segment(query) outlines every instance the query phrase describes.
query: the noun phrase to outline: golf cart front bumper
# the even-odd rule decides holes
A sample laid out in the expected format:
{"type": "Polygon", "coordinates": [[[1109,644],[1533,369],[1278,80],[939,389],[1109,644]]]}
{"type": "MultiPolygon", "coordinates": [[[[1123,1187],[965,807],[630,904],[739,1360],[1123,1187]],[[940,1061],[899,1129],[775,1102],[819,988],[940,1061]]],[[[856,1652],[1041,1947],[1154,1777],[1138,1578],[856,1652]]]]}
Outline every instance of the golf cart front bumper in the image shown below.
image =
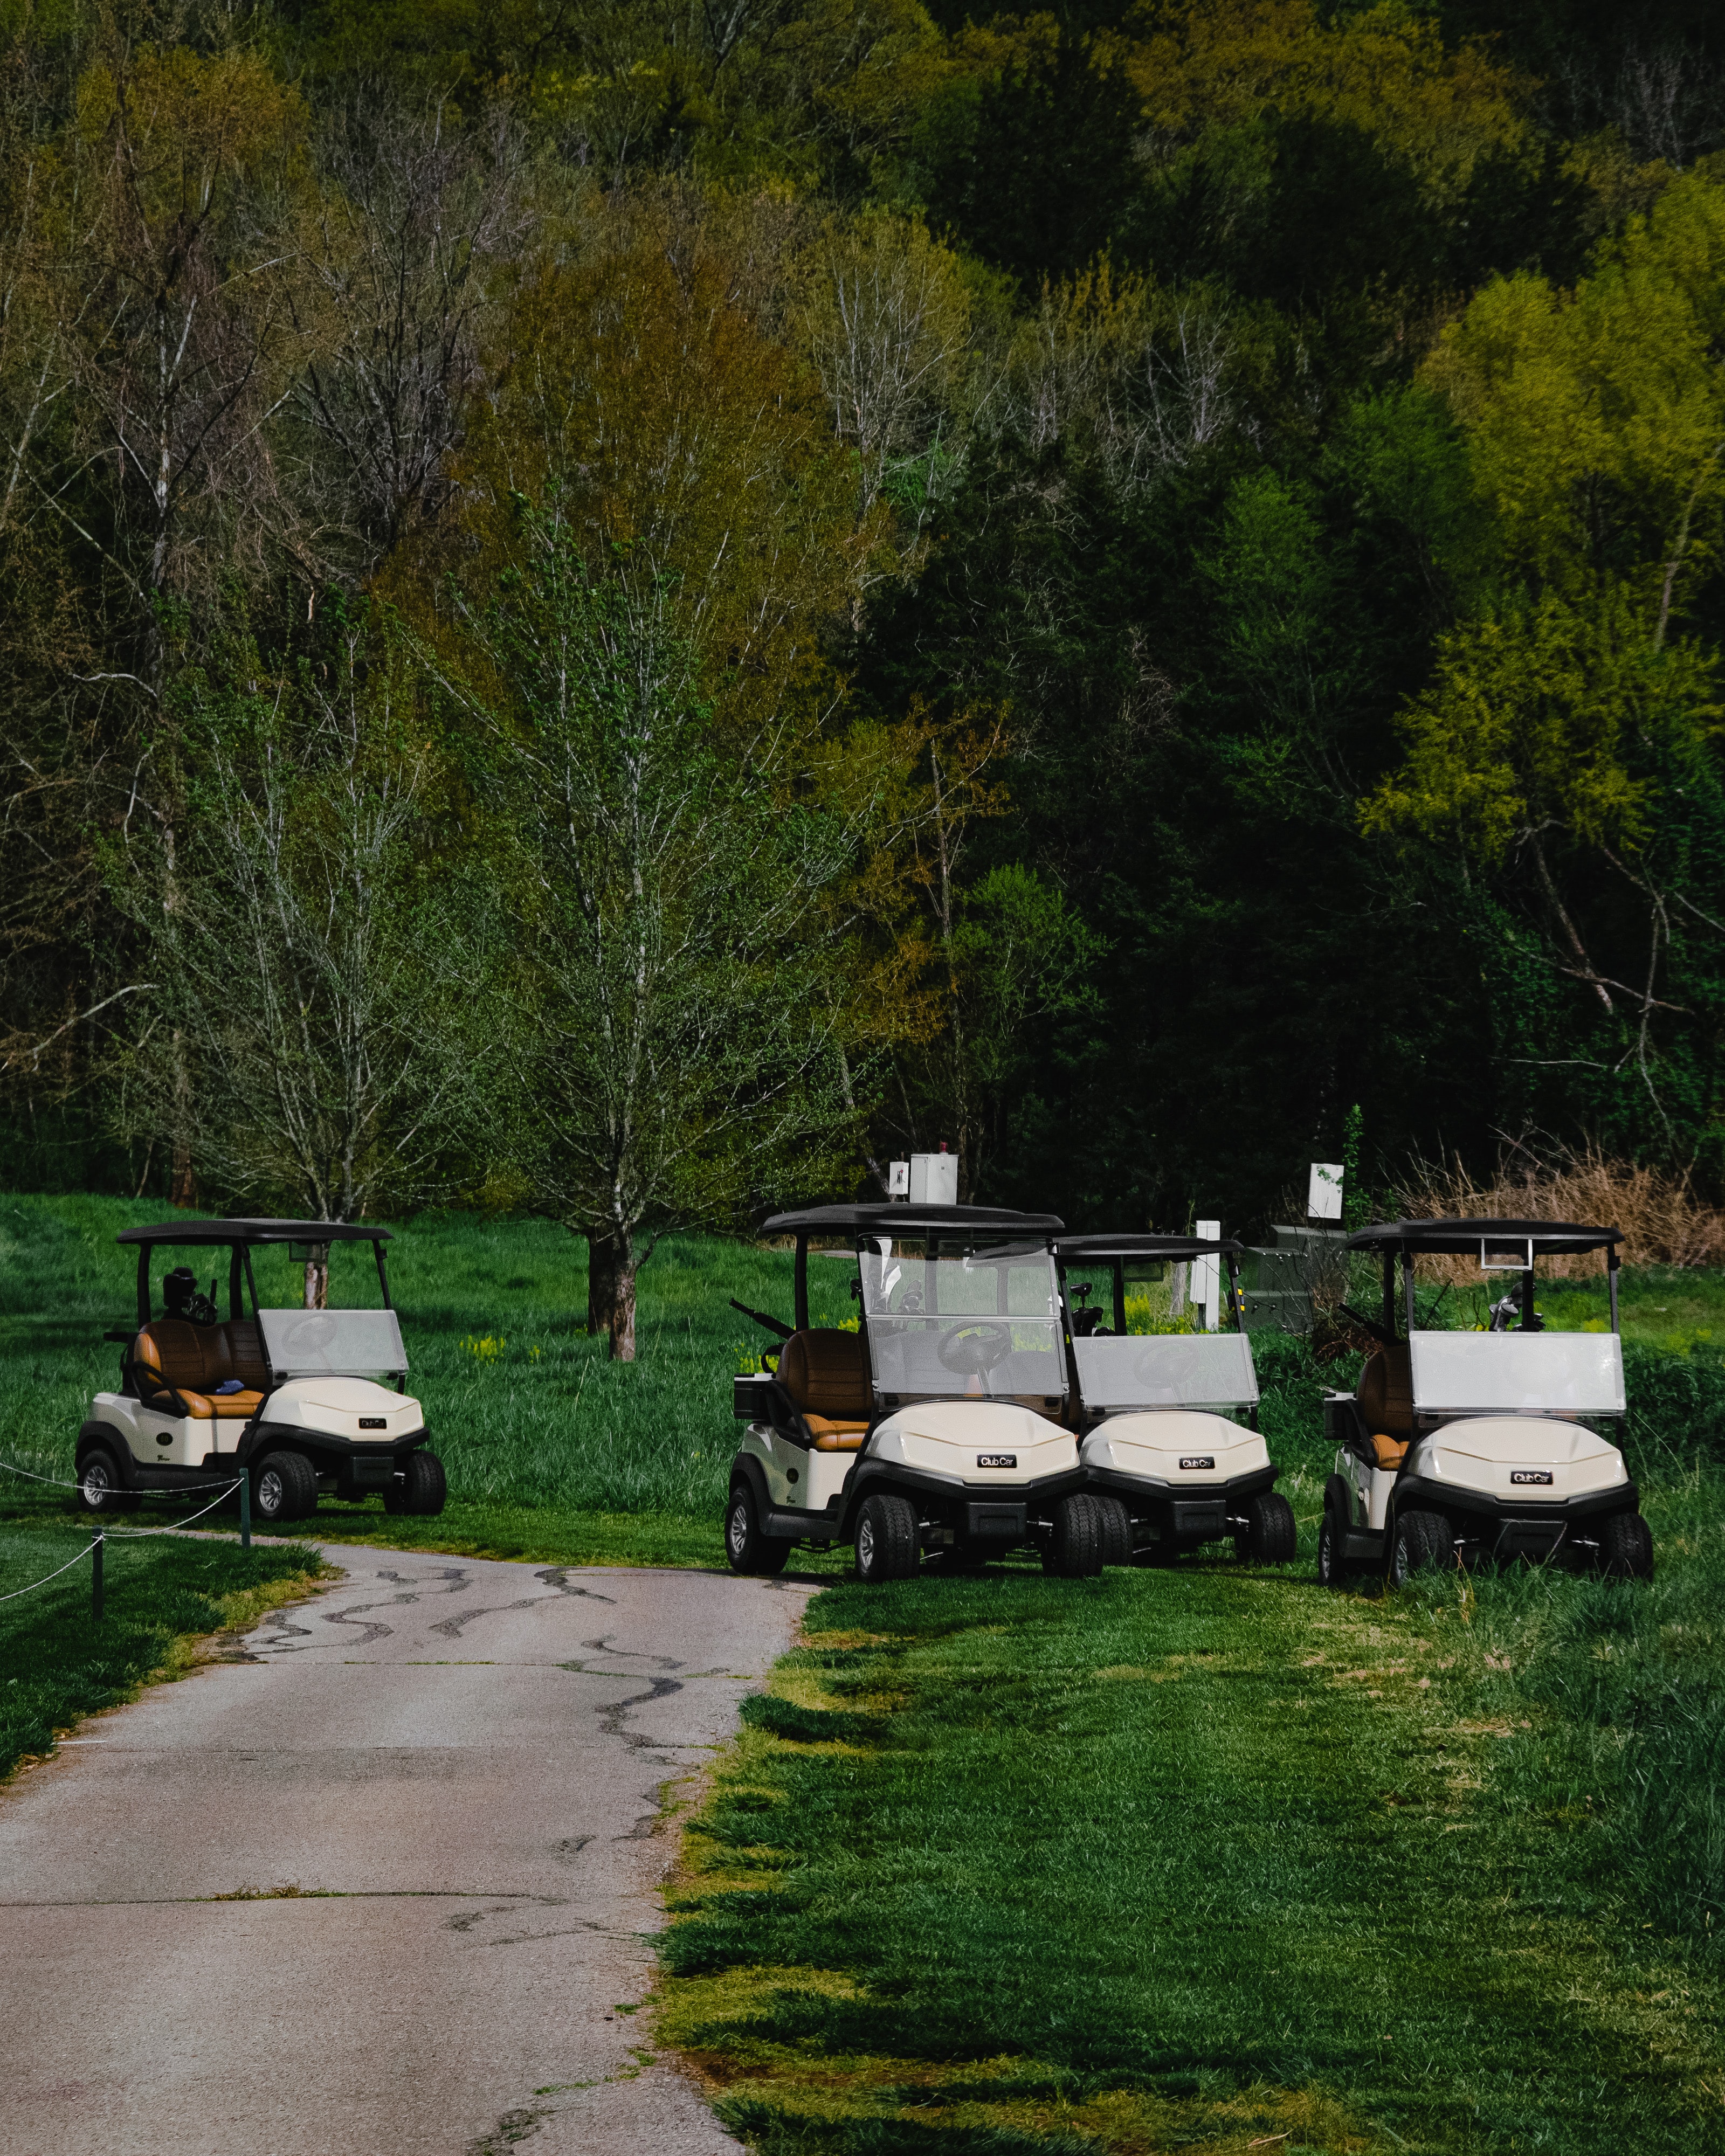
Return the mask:
{"type": "MultiPolygon", "coordinates": [[[[208,1449],[195,1465],[162,1464],[138,1458],[124,1429],[100,1419],[90,1419],[80,1428],[77,1449],[80,1456],[90,1444],[99,1441],[116,1459],[124,1487],[139,1492],[161,1492],[186,1486],[204,1486],[213,1476],[251,1464],[272,1450],[286,1448],[306,1453],[320,1476],[333,1476],[338,1484],[358,1491],[385,1490],[402,1470],[409,1454],[430,1442],[430,1432],[422,1423],[415,1430],[391,1436],[387,1444],[371,1443],[269,1422],[239,1425],[239,1442],[231,1450],[208,1449]]],[[[205,1424],[213,1435],[220,1424],[205,1424]]]]}
{"type": "Polygon", "coordinates": [[[1280,1471],[1272,1463],[1226,1479],[1200,1482],[1175,1482],[1093,1467],[1085,1470],[1085,1488],[1117,1496],[1125,1506],[1136,1529],[1141,1524],[1153,1526],[1162,1538],[1222,1539],[1245,1525],[1245,1509],[1252,1497],[1273,1487],[1280,1471]]]}
{"type": "MultiPolygon", "coordinates": [[[[1498,1496],[1422,1476],[1399,1480],[1394,1492],[1395,1510],[1401,1515],[1416,1510],[1435,1512],[1450,1519],[1461,1539],[1486,1544],[1496,1556],[1547,1557],[1565,1544],[1593,1539],[1589,1531],[1611,1515],[1639,1509],[1639,1487],[1630,1481],[1604,1489],[1545,1501],[1498,1496]]],[[[1382,1546],[1383,1537],[1373,1536],[1373,1542],[1382,1546]]],[[[1365,1537],[1349,1535],[1349,1543],[1365,1537]]]]}

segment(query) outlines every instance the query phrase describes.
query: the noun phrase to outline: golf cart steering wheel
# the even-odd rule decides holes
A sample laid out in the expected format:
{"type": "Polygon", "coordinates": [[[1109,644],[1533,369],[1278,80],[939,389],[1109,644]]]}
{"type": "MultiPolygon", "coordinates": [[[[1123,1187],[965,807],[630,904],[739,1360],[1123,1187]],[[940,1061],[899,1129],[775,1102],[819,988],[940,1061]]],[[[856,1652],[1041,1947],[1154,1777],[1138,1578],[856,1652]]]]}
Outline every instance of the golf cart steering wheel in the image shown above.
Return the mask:
{"type": "Polygon", "coordinates": [[[990,1370],[1012,1351],[1012,1337],[1009,1326],[989,1321],[978,1320],[952,1327],[943,1337],[937,1351],[939,1362],[955,1374],[979,1377],[990,1370]]]}

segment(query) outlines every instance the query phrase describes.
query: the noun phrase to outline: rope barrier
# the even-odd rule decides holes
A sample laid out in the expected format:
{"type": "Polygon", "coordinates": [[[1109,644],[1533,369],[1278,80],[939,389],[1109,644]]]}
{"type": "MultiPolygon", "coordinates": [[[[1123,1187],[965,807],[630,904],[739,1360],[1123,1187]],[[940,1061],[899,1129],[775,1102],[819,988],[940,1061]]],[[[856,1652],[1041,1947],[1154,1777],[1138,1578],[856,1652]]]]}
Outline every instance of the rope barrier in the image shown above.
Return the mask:
{"type": "MultiPolygon", "coordinates": [[[[0,1470],[49,1486],[76,1490],[83,1487],[81,1481],[67,1481],[39,1475],[0,1460],[0,1470]]],[[[179,1491],[191,1492],[207,1488],[230,1490],[238,1486],[238,1478],[230,1478],[223,1481],[208,1481],[190,1484],[177,1484],[151,1494],[171,1496],[179,1491]]]]}
{"type": "Polygon", "coordinates": [[[185,1520],[152,1530],[106,1528],[103,1532],[114,1539],[144,1539],[179,1532],[193,1522],[222,1505],[226,1496],[239,1489],[240,1480],[237,1479],[223,1487],[223,1494],[185,1520]]]}
{"type": "Polygon", "coordinates": [[[90,1555],[96,1546],[96,1543],[94,1539],[91,1543],[54,1572],[26,1587],[0,1596],[0,1602],[17,1599],[49,1583],[90,1555]]]}

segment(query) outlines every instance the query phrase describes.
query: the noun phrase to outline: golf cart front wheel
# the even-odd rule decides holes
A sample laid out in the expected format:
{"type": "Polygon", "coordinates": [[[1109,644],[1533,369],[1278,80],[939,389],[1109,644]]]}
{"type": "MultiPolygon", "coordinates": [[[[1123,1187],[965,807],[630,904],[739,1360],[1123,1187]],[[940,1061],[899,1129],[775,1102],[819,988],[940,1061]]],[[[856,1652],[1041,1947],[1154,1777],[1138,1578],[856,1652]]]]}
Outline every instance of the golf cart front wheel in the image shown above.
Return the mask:
{"type": "Polygon", "coordinates": [[[90,1451],[78,1466],[80,1506],[90,1513],[110,1513],[136,1509],[139,1501],[136,1494],[125,1489],[117,1459],[104,1448],[90,1451]]]}
{"type": "Polygon", "coordinates": [[[1105,1567],[1129,1566],[1132,1560],[1132,1531],[1131,1517],[1125,1504],[1117,1497],[1105,1495],[1094,1497],[1101,1516],[1102,1562],[1105,1567]]]}
{"type": "Polygon", "coordinates": [[[1286,1497],[1272,1491],[1260,1492],[1250,1501],[1246,1512],[1247,1526],[1235,1535],[1236,1556],[1266,1564],[1291,1562],[1296,1551],[1296,1530],[1294,1512],[1286,1497]]]}
{"type": "Polygon", "coordinates": [[[1101,1502],[1092,1494],[1081,1492],[1060,1500],[1054,1508],[1052,1532],[1044,1553],[1045,1569],[1062,1578],[1095,1577],[1104,1568],[1105,1532],[1101,1502]]]}
{"type": "Polygon", "coordinates": [[[911,1577],[919,1568],[918,1523],[916,1509],[905,1497],[878,1493],[865,1499],[858,1515],[855,1540],[857,1576],[867,1584],[911,1577]]]}
{"type": "Polygon", "coordinates": [[[1433,1512],[1414,1510],[1398,1518],[1394,1527],[1390,1568],[1391,1583],[1398,1588],[1405,1585],[1411,1576],[1420,1571],[1450,1568],[1455,1558],[1455,1537],[1448,1518],[1433,1512]]]}
{"type": "Polygon", "coordinates": [[[284,1450],[269,1452],[253,1471],[251,1507],[254,1517],[265,1524],[282,1523],[308,1517],[316,1509],[318,1481],[311,1461],[302,1453],[284,1450]]]}
{"type": "Polygon", "coordinates": [[[1317,1577],[1321,1586],[1339,1589],[1345,1585],[1349,1570],[1345,1554],[1345,1525],[1335,1508],[1327,1505],[1323,1512],[1319,1534],[1317,1553],[1317,1577]]]}
{"type": "Polygon", "coordinates": [[[749,1576],[773,1576],[783,1571],[790,1554],[791,1542],[762,1533],[754,1492],[748,1482],[740,1481],[732,1487],[726,1514],[726,1542],[727,1560],[733,1572],[749,1576]]]}
{"type": "Polygon", "coordinates": [[[409,1454],[403,1463],[403,1472],[400,1481],[392,1481],[383,1491],[385,1512],[393,1515],[435,1516],[444,1510],[447,1495],[446,1476],[439,1457],[422,1449],[409,1454]]]}
{"type": "Polygon", "coordinates": [[[1604,1523],[1599,1539],[1600,1561],[1604,1570],[1612,1577],[1651,1580],[1654,1571],[1654,1551],[1651,1533],[1643,1516],[1637,1512],[1625,1512],[1609,1516],[1604,1523]]]}

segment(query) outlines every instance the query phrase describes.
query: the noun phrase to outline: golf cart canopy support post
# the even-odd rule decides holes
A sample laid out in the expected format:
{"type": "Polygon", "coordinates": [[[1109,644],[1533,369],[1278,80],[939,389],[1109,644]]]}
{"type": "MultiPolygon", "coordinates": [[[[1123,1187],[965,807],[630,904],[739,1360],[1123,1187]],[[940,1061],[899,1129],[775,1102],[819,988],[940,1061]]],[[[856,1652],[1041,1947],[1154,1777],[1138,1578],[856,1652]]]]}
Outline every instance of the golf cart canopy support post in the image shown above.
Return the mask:
{"type": "Polygon", "coordinates": [[[383,1245],[393,1239],[389,1229],[369,1224],[253,1218],[172,1221],[121,1231],[116,1241],[138,1245],[138,1322],[140,1328],[150,1323],[150,1264],[151,1250],[161,1245],[227,1248],[229,1251],[229,1316],[240,1318],[239,1284],[243,1269],[254,1312],[260,1307],[249,1256],[252,1246],[298,1244],[326,1247],[335,1242],[367,1242],[372,1245],[383,1308],[392,1308],[383,1245]]]}
{"type": "Polygon", "coordinates": [[[1619,1332],[1618,1281],[1623,1232],[1615,1227],[1485,1216],[1465,1216],[1376,1224],[1356,1233],[1342,1245],[1344,1250],[1382,1254],[1384,1331],[1389,1340],[1395,1337],[1394,1262],[1399,1255],[1403,1260],[1407,1330],[1409,1338],[1414,1328],[1413,1262],[1418,1255],[1471,1256],[1484,1260],[1489,1245],[1522,1245],[1527,1253],[1527,1263],[1509,1269],[1521,1271],[1522,1329],[1533,1314],[1533,1265],[1537,1258],[1602,1250],[1605,1253],[1612,1332],[1619,1332]]]}
{"type": "Polygon", "coordinates": [[[788,1235],[795,1237],[794,1321],[797,1332],[809,1330],[808,1254],[812,1237],[843,1239],[854,1245],[859,1238],[881,1235],[899,1240],[992,1232],[1002,1235],[1058,1235],[1064,1224],[1056,1216],[976,1206],[931,1204],[901,1202],[852,1204],[829,1204],[770,1216],[759,1231],[764,1235],[788,1235]]]}
{"type": "Polygon", "coordinates": [[[1244,1309],[1240,1289],[1238,1257],[1244,1247],[1235,1240],[1142,1234],[1096,1234],[1073,1235],[1055,1235],[1052,1248],[1063,1272],[1070,1266],[1100,1261],[1110,1265],[1112,1272],[1114,1325],[1117,1335],[1126,1334],[1125,1271],[1127,1262],[1186,1262],[1199,1255],[1220,1255],[1228,1270],[1235,1330],[1244,1332],[1244,1309]]]}

